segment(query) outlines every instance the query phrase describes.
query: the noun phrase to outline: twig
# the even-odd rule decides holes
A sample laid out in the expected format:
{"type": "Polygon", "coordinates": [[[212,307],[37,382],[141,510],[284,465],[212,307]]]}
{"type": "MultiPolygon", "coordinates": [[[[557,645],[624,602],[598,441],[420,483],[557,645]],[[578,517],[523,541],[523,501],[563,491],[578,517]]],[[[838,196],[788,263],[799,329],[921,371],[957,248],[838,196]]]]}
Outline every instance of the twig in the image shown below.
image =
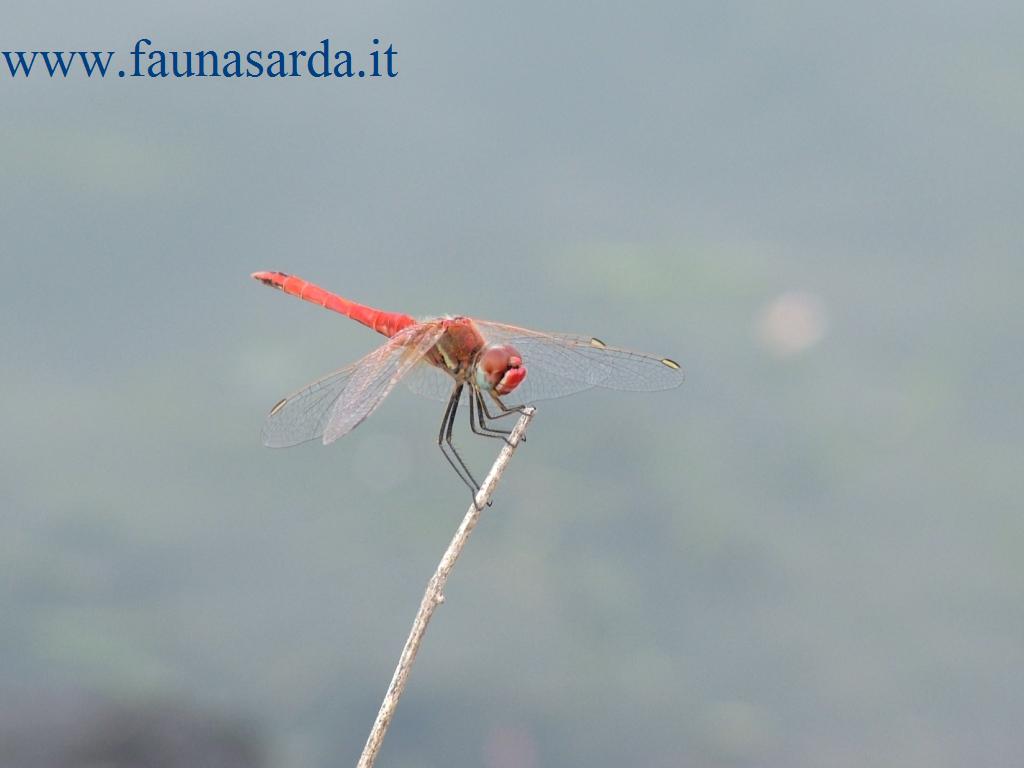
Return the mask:
{"type": "Polygon", "coordinates": [[[487,475],[428,584],[393,676],[356,768],[372,768],[400,698],[403,692],[428,624],[437,606],[445,601],[443,591],[450,573],[480,516],[482,509],[490,499],[493,492],[535,412],[534,408],[526,408],[509,436],[509,442],[504,446],[487,475]]]}

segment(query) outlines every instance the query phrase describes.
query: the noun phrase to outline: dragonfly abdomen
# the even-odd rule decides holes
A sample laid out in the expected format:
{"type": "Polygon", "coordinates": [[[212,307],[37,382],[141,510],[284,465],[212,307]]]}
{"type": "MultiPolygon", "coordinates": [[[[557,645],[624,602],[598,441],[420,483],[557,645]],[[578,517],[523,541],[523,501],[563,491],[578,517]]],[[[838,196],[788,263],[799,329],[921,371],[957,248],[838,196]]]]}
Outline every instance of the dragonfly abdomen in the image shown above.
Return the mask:
{"type": "Polygon", "coordinates": [[[411,316],[400,313],[382,311],[341,297],[299,277],[280,272],[263,271],[252,273],[253,278],[267,285],[304,300],[342,314],[390,338],[416,321],[411,316]]]}

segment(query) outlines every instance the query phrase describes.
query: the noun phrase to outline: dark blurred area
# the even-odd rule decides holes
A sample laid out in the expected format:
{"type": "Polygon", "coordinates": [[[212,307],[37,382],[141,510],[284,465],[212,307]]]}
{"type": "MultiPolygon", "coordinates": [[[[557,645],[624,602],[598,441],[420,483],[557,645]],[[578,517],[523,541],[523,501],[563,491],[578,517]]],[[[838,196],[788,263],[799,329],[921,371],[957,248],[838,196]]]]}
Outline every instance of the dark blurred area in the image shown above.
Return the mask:
{"type": "Polygon", "coordinates": [[[80,692],[51,692],[44,695],[37,691],[16,695],[8,690],[0,709],[0,764],[7,768],[202,768],[259,768],[266,765],[264,747],[254,727],[178,702],[155,700],[120,702],[80,692]]]}

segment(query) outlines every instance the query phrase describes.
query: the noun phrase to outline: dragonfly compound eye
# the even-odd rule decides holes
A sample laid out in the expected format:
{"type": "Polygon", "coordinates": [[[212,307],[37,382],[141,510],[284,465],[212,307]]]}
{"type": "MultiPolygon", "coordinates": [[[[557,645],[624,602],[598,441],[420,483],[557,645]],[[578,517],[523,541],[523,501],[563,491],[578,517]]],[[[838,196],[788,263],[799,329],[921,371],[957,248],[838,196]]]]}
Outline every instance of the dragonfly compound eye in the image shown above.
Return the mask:
{"type": "Polygon", "coordinates": [[[521,364],[517,366],[508,368],[506,372],[495,388],[497,394],[504,395],[514,390],[525,378],[528,370],[521,364]]]}
{"type": "Polygon", "coordinates": [[[511,391],[522,382],[526,375],[526,369],[523,365],[522,358],[516,349],[510,345],[495,345],[487,348],[480,357],[477,364],[477,381],[481,388],[487,390],[492,390],[500,395],[506,394],[511,391]]]}

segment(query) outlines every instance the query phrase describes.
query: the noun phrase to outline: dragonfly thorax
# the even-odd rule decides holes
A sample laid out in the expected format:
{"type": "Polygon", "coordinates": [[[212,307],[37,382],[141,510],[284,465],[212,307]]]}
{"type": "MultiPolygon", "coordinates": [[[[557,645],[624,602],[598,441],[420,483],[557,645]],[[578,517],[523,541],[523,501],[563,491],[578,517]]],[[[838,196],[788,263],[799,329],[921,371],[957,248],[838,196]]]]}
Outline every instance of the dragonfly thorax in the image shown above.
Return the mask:
{"type": "Polygon", "coordinates": [[[474,363],[481,351],[485,346],[485,340],[470,319],[462,317],[446,317],[438,321],[445,331],[427,355],[428,360],[434,365],[441,368],[457,380],[464,381],[471,374],[474,363]]]}

